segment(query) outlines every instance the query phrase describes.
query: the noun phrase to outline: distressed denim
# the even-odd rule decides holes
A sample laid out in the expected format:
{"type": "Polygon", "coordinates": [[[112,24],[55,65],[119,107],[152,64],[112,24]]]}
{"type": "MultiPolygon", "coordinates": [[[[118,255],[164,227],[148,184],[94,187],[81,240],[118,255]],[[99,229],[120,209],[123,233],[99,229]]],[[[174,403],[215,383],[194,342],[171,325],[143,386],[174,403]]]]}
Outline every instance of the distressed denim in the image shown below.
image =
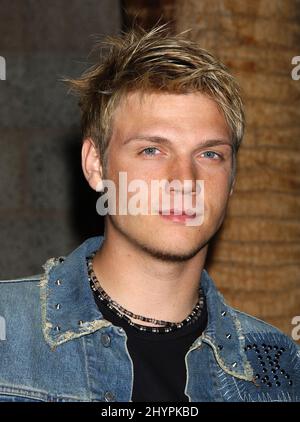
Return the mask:
{"type": "MultiPolygon", "coordinates": [[[[133,364],[127,348],[125,331],[104,319],[96,304],[89,284],[85,258],[101,247],[104,237],[94,237],[87,240],[68,256],[49,259],[43,266],[44,272],[40,275],[20,279],[0,281],[0,312],[2,331],[0,338],[0,401],[53,401],[57,402],[84,401],[131,402],[133,382],[133,364]]],[[[208,326],[191,346],[185,357],[187,375],[185,391],[191,402],[300,401],[300,356],[298,346],[288,337],[272,326],[226,305],[222,296],[217,290],[207,271],[203,270],[199,278],[206,298],[208,310],[208,326]]]]}

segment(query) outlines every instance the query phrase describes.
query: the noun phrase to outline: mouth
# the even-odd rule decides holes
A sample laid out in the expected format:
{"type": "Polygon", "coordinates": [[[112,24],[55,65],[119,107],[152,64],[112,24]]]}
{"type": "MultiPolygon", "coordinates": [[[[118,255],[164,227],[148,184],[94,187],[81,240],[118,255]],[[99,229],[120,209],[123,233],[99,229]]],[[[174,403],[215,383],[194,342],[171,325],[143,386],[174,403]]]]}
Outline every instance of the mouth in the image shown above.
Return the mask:
{"type": "Polygon", "coordinates": [[[159,215],[163,218],[168,220],[171,221],[179,223],[185,223],[186,221],[194,219],[197,215],[196,212],[189,210],[185,211],[181,210],[169,209],[171,210],[159,210],[159,215]]]}

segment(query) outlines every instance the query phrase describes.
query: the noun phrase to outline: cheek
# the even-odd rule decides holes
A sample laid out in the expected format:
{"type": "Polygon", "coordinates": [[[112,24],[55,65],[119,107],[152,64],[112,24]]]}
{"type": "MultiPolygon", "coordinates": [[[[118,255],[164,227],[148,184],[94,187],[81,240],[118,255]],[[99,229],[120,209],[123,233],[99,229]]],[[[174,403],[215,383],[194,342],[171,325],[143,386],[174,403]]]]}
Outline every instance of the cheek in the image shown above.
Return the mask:
{"type": "Polygon", "coordinates": [[[128,183],[132,180],[144,180],[147,182],[153,178],[153,172],[149,169],[141,162],[136,162],[139,160],[132,160],[130,157],[121,155],[117,156],[112,150],[109,158],[114,157],[113,159],[110,159],[109,164],[107,175],[107,178],[110,178],[114,180],[118,180],[119,176],[119,172],[126,172],[128,183]]]}
{"type": "Polygon", "coordinates": [[[226,177],[217,177],[206,179],[204,182],[204,200],[207,205],[214,205],[215,208],[222,208],[227,202],[229,196],[230,190],[230,175],[226,175],[226,177]]]}
{"type": "MultiPolygon", "coordinates": [[[[124,165],[118,165],[118,163],[114,163],[110,168],[107,178],[111,180],[115,183],[117,191],[119,190],[119,182],[122,175],[123,184],[126,179],[127,189],[130,182],[135,182],[134,185],[140,181],[142,186],[145,182],[148,187],[148,191],[150,192],[151,180],[155,179],[159,179],[159,175],[155,174],[147,169],[142,168],[138,168],[136,165],[132,166],[128,162],[124,165]],[[120,172],[124,173],[126,174],[119,175],[120,172]]],[[[128,196],[130,196],[134,193],[128,192],[128,196]]],[[[122,186],[124,187],[124,183],[122,186]]]]}

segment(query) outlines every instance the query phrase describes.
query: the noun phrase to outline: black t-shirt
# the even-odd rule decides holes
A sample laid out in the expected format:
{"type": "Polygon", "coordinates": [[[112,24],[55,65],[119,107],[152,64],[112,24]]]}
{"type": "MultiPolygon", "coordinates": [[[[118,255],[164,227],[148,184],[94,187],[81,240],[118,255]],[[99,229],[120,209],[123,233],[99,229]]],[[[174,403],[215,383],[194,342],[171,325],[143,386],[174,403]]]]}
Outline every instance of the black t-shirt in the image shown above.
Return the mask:
{"type": "Polygon", "coordinates": [[[141,332],[135,327],[129,325],[125,320],[121,318],[113,312],[97,297],[97,293],[93,293],[100,311],[103,315],[105,319],[124,329],[128,337],[127,346],[134,368],[134,379],[132,399],[133,402],[181,402],[188,401],[188,397],[184,393],[186,382],[186,375],[185,356],[194,341],[201,335],[207,324],[207,312],[205,300],[201,316],[191,324],[184,326],[180,329],[166,333],[161,333],[141,332]]]}

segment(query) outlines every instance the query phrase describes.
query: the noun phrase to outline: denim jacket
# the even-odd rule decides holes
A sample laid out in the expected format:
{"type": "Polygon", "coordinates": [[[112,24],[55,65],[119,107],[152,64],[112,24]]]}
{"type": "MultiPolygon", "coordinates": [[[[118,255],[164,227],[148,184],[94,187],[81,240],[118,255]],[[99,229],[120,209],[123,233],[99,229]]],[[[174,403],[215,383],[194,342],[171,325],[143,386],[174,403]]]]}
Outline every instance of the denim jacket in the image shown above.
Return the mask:
{"type": "MultiPolygon", "coordinates": [[[[95,302],[88,280],[85,257],[100,248],[104,237],[94,237],[87,240],[68,256],[49,259],[43,266],[44,274],[20,279],[0,281],[0,401],[44,401],[63,402],[76,401],[131,402],[133,383],[133,364],[127,348],[125,331],[104,319],[95,302]]],[[[208,313],[208,326],[190,347],[185,357],[187,375],[185,393],[191,402],[209,402],[300,401],[300,353],[297,345],[280,331],[266,323],[229,307],[224,301],[207,272],[203,270],[200,279],[207,303],[208,313]]]]}

